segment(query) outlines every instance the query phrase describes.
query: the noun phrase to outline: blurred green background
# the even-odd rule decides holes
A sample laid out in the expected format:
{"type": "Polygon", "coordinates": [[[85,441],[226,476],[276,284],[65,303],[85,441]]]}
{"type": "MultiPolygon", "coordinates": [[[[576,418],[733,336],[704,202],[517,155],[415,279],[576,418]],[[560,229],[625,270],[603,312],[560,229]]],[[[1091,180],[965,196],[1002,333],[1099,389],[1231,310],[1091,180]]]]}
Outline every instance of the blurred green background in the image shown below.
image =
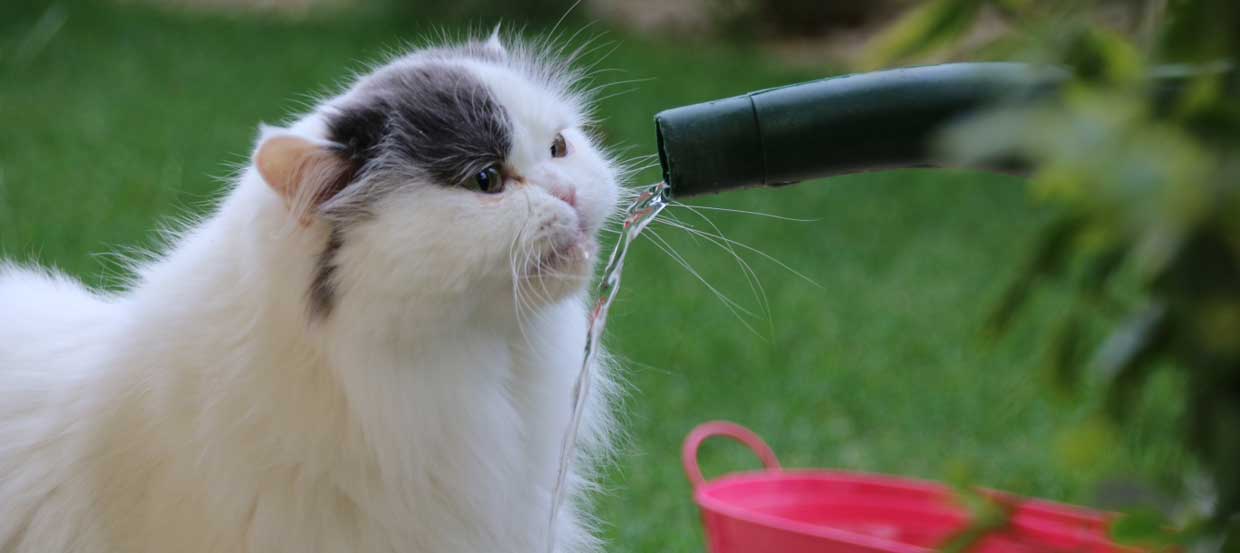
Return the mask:
{"type": "MultiPolygon", "coordinates": [[[[1090,402],[1059,401],[1041,381],[1035,333],[1068,303],[1053,288],[1041,295],[1022,325],[997,343],[981,336],[984,318],[1020,264],[1044,215],[1030,205],[1019,179],[955,171],[906,171],[851,176],[774,190],[755,190],[690,201],[695,205],[752,211],[811,221],[797,222],[722,211],[705,212],[724,235],[772,256],[820,284],[816,287],[754,253],[740,249],[762,281],[770,310],[754,295],[736,259],[712,244],[661,225],[633,253],[606,342],[620,360],[627,393],[621,412],[628,438],[607,473],[597,510],[613,552],[701,551],[698,516],[680,466],[679,442],[694,425],[723,418],[745,424],[769,441],[787,467],[829,467],[970,482],[1063,501],[1106,506],[1105,487],[1148,481],[1175,485],[1189,467],[1173,440],[1180,409],[1170,401],[1177,383],[1161,380],[1123,436],[1085,422],[1090,402]],[[658,245],[676,249],[710,284],[760,316],[740,318],[658,245]]],[[[431,37],[493,27],[499,16],[528,35],[547,31],[571,1],[377,3],[272,2],[255,11],[225,0],[156,5],[133,3],[2,3],[0,16],[0,252],[4,258],[54,265],[97,287],[114,286],[121,269],[113,255],[155,244],[155,228],[206,209],[236,166],[246,161],[259,121],[281,122],[384,54],[431,37]]],[[[561,33],[596,40],[603,82],[634,81],[609,87],[600,105],[601,131],[609,145],[631,158],[654,153],[652,115],[662,109],[825,75],[841,68],[872,24],[912,2],[879,2],[858,16],[853,2],[665,2],[675,12],[664,21],[645,21],[623,2],[588,2],[565,19],[561,33]],[[780,20],[799,5],[823,12],[780,20]]],[[[702,453],[708,476],[756,466],[753,459],[734,444],[710,442],[702,453]]],[[[714,230],[689,209],[676,207],[669,214],[705,230],[714,230]]],[[[646,169],[630,185],[654,182],[658,171],[646,169]]]]}

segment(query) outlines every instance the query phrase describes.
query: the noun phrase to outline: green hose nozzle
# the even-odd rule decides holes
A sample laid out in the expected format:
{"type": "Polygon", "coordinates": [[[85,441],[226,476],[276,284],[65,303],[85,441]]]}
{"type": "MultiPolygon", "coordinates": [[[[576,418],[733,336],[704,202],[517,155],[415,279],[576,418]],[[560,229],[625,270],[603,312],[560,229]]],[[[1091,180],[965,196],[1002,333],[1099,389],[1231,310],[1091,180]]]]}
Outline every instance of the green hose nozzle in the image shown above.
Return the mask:
{"type": "Polygon", "coordinates": [[[682,197],[752,186],[776,186],[815,178],[872,170],[934,165],[930,150],[932,135],[950,121],[994,103],[1048,92],[1065,79],[1065,72],[1016,63],[959,63],[841,76],[749,93],[741,96],[666,110],[656,116],[658,146],[665,180],[674,196],[682,197]]]}

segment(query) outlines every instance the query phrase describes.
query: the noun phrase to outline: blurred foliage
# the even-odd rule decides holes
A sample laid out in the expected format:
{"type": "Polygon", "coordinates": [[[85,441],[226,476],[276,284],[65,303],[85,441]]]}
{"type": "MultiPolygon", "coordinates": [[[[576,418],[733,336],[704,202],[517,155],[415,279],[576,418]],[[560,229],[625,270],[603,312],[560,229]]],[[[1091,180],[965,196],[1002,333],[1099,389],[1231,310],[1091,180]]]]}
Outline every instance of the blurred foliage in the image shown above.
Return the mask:
{"type": "MultiPolygon", "coordinates": [[[[1211,550],[1240,551],[1240,88],[1235,63],[1240,57],[1240,3],[1233,0],[1178,0],[1127,3],[1141,23],[1126,31],[1098,23],[1099,3],[1086,1],[978,0],[932,0],[912,11],[875,40],[866,64],[880,66],[938,53],[957,44],[987,10],[1000,17],[1009,30],[995,42],[1003,56],[1066,69],[1065,82],[1052,94],[1033,103],[1000,107],[951,128],[941,144],[944,154],[963,164],[1020,158],[1030,164],[1030,193],[1056,213],[1022,272],[999,303],[991,321],[992,331],[1004,332],[1037,288],[1067,287],[1077,300],[1063,313],[1060,327],[1047,333],[1046,373],[1070,397],[1084,386],[1099,385],[1107,391],[1098,420],[1123,427],[1152,374],[1168,370],[1183,380],[1184,445],[1198,460],[1212,487],[1205,514],[1192,514],[1187,497],[1175,521],[1153,512],[1133,513],[1116,525],[1114,535],[1149,545],[1162,545],[1164,530],[1177,528],[1177,542],[1211,550]],[[1108,334],[1094,345],[1090,329],[1102,327],[1108,334]],[[1179,75],[1182,86],[1168,87],[1163,77],[1179,75]]],[[[1062,446],[1067,457],[1089,448],[1104,431],[1092,426],[1072,433],[1062,446]]]]}
{"type": "Polygon", "coordinates": [[[862,64],[876,69],[893,60],[898,60],[918,54],[924,55],[936,53],[942,48],[960,39],[971,27],[987,0],[928,1],[912,10],[878,37],[862,64]]]}

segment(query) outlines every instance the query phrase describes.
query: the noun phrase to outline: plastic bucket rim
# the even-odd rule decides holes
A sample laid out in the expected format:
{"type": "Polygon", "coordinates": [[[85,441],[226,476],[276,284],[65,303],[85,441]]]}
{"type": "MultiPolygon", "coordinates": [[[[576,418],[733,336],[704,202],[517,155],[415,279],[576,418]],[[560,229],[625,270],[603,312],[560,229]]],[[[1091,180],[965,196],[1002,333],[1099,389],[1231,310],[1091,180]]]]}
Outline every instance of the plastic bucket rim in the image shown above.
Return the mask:
{"type": "MultiPolygon", "coordinates": [[[[934,552],[933,548],[922,547],[884,538],[872,536],[834,527],[795,521],[779,516],[765,514],[710,496],[711,492],[730,485],[757,480],[776,481],[791,477],[817,476],[827,474],[842,476],[858,476],[865,479],[881,480],[881,475],[870,473],[799,468],[795,469],[773,468],[754,471],[748,471],[725,474],[712,480],[705,480],[693,490],[694,503],[704,512],[712,513],[732,519],[784,532],[847,543],[853,545],[895,553],[923,553],[934,552]]],[[[914,481],[924,487],[933,487],[932,482],[914,481]]]]}
{"type": "MultiPolygon", "coordinates": [[[[779,481],[790,478],[828,480],[849,479],[886,487],[900,487],[938,495],[949,489],[943,484],[929,480],[858,471],[805,468],[787,469],[780,468],[729,473],[704,482],[694,489],[693,500],[701,511],[779,531],[812,537],[841,541],[864,547],[877,548],[895,553],[934,552],[935,548],[918,546],[834,527],[796,521],[779,516],[762,513],[710,495],[720,489],[743,483],[779,481]]],[[[1021,507],[1056,516],[1068,516],[1080,518],[1082,523],[1090,526],[1108,523],[1113,514],[1094,511],[1079,506],[1037,498],[1029,498],[987,488],[977,488],[979,492],[996,497],[1012,498],[1020,501],[1021,507]]],[[[1022,525],[1043,532],[1081,540],[1084,544],[1105,546],[1116,552],[1137,551],[1141,549],[1114,543],[1105,537],[1081,532],[1081,528],[1054,521],[1035,523],[1027,521],[1022,525]]]]}
{"type": "MultiPolygon", "coordinates": [[[[840,528],[796,521],[780,516],[766,514],[711,496],[718,489],[743,482],[783,480],[790,477],[830,480],[846,479],[891,488],[903,488],[941,496],[951,490],[940,482],[923,479],[864,472],[810,468],[785,470],[779,463],[773,452],[759,436],[743,426],[725,421],[711,421],[694,428],[686,439],[682,451],[682,460],[693,489],[694,501],[704,515],[710,514],[781,532],[836,541],[893,553],[928,553],[935,549],[854,532],[840,528]],[[714,436],[729,437],[747,446],[764,461],[764,470],[727,473],[712,480],[705,479],[697,464],[697,448],[707,439],[714,436]]],[[[1021,525],[1027,529],[1079,540],[1082,546],[1101,546],[1115,552],[1137,552],[1142,550],[1112,542],[1105,534],[1089,533],[1090,527],[1105,526],[1113,519],[1115,513],[1101,512],[1074,505],[1036,498],[1021,496],[998,490],[978,487],[977,491],[994,498],[1018,501],[1020,508],[1050,517],[1077,519],[1083,524],[1074,528],[1065,520],[1024,521],[1021,525]]],[[[704,516],[704,523],[709,526],[709,519],[704,516]]]]}

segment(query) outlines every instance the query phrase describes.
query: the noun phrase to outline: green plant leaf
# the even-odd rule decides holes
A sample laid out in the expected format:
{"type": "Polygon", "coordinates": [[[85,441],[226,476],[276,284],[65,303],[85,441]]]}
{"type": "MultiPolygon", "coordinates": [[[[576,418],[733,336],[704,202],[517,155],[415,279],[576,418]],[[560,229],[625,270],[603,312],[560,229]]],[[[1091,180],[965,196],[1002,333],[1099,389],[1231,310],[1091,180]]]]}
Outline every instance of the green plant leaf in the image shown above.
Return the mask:
{"type": "Polygon", "coordinates": [[[1015,315],[1026,300],[1033,287],[1039,279],[1060,272],[1070,252],[1071,243],[1080,226],[1080,221],[1074,217],[1064,217],[1048,226],[1041,234],[1033,255],[1029,259],[1025,268],[1004,293],[995,310],[991,313],[986,326],[988,333],[996,335],[1004,333],[1015,315]]]}
{"type": "Polygon", "coordinates": [[[1043,372],[1051,388],[1063,398],[1071,398],[1075,396],[1075,391],[1079,381],[1084,335],[1081,314],[1074,309],[1062,322],[1051,340],[1046,356],[1043,372]]]}
{"type": "Polygon", "coordinates": [[[1146,73],[1143,61],[1138,49],[1130,39],[1118,33],[1099,27],[1086,27],[1070,40],[1064,55],[1064,62],[1071,67],[1077,77],[1090,81],[1097,81],[1114,84],[1136,84],[1146,73]]]}
{"type": "Polygon", "coordinates": [[[1113,428],[1104,419],[1092,418],[1082,423],[1066,429],[1059,436],[1057,446],[1058,459],[1063,462],[1066,467],[1073,470],[1088,470],[1096,466],[1105,454],[1113,448],[1116,440],[1113,428]]]}
{"type": "Polygon", "coordinates": [[[1140,509],[1124,513],[1112,523],[1109,532],[1112,539],[1121,544],[1150,546],[1159,545],[1172,545],[1177,543],[1173,533],[1169,530],[1173,525],[1159,512],[1148,509],[1140,509]]]}
{"type": "Polygon", "coordinates": [[[1168,5],[1168,17],[1162,33],[1159,55],[1162,59],[1180,62],[1206,62],[1229,57],[1234,60],[1240,55],[1240,34],[1235,30],[1240,24],[1240,3],[1230,0],[1171,0],[1168,5]]]}
{"type": "Polygon", "coordinates": [[[1160,303],[1155,303],[1132,315],[1113,332],[1099,349],[1094,360],[1095,367],[1108,383],[1106,407],[1109,414],[1118,419],[1124,416],[1147,376],[1153,359],[1161,353],[1169,333],[1168,310],[1160,303]]]}
{"type": "Polygon", "coordinates": [[[953,498],[969,512],[969,520],[968,524],[945,539],[937,548],[938,553],[965,553],[969,551],[982,540],[993,533],[1001,531],[1009,525],[1014,507],[1009,501],[999,497],[993,497],[973,489],[959,489],[953,498]]]}
{"type": "Polygon", "coordinates": [[[952,45],[971,29],[981,9],[985,4],[985,0],[933,0],[911,10],[877,37],[863,57],[862,66],[868,69],[876,69],[917,56],[930,54],[952,45]]]}

